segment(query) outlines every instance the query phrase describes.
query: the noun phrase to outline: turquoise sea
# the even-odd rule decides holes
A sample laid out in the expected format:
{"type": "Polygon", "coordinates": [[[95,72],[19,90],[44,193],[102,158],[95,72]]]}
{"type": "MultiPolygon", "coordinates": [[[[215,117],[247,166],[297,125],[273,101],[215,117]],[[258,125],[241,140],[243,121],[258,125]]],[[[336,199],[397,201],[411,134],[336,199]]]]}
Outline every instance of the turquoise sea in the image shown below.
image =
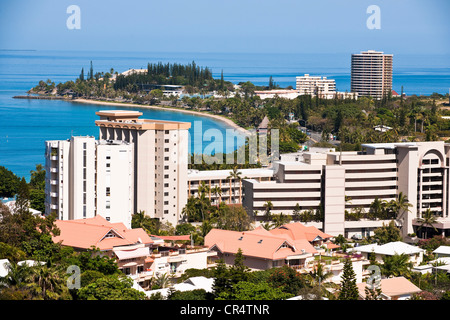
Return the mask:
{"type": "MultiPolygon", "coordinates": [[[[95,112],[101,109],[117,109],[116,107],[79,104],[62,101],[11,99],[16,95],[22,95],[41,80],[50,79],[56,83],[72,80],[78,77],[82,67],[87,71],[92,60],[95,71],[109,71],[111,67],[120,72],[133,68],[146,68],[148,62],[169,62],[188,63],[194,61],[199,65],[209,67],[217,79],[223,69],[224,79],[236,83],[248,81],[261,85],[267,85],[270,76],[282,87],[290,85],[295,87],[295,77],[307,73],[335,79],[339,91],[350,91],[350,61],[351,53],[327,54],[258,54],[189,53],[100,52],[39,51],[0,51],[0,165],[4,166],[28,180],[30,172],[39,163],[44,163],[44,141],[55,139],[66,139],[73,135],[92,135],[98,138],[98,130],[94,123],[97,118],[95,112]]],[[[393,88],[399,93],[402,85],[406,94],[421,94],[428,95],[434,92],[444,94],[449,92],[450,84],[450,55],[399,55],[394,54],[394,65],[393,88]]],[[[214,128],[224,132],[231,127],[210,118],[169,111],[150,110],[142,109],[145,118],[194,122],[201,121],[203,131],[214,128]]],[[[203,142],[203,148],[210,143],[203,142]]],[[[191,150],[196,150],[191,144],[191,150]]]]}

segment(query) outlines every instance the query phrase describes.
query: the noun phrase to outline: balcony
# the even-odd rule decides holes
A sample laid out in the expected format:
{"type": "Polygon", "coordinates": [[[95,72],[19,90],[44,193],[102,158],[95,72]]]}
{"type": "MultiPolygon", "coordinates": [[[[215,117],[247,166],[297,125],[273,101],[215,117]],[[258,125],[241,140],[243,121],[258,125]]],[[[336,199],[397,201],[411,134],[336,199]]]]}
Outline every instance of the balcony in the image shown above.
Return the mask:
{"type": "Polygon", "coordinates": [[[50,172],[55,173],[59,172],[58,171],[58,168],[52,167],[51,169],[50,167],[50,172]]]}
{"type": "Polygon", "coordinates": [[[52,210],[57,210],[58,209],[58,205],[56,204],[51,204],[50,207],[52,210]]]}
{"type": "Polygon", "coordinates": [[[50,158],[50,160],[58,160],[58,156],[56,155],[51,155],[50,158]]]}
{"type": "Polygon", "coordinates": [[[58,181],[56,180],[50,180],[50,184],[53,185],[57,185],[58,183],[58,181]]]}
{"type": "Polygon", "coordinates": [[[56,192],[51,192],[50,195],[52,197],[58,197],[58,193],[56,192]]]}
{"type": "Polygon", "coordinates": [[[129,277],[138,282],[144,281],[146,280],[150,280],[155,274],[155,272],[150,269],[147,270],[139,273],[129,275],[129,277]]]}

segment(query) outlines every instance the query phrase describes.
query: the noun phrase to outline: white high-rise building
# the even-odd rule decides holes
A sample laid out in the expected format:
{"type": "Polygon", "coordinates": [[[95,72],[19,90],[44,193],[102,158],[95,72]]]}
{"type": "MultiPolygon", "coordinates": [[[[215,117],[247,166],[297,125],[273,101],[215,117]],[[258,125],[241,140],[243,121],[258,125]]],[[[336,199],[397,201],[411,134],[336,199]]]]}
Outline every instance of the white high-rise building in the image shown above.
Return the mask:
{"type": "Polygon", "coordinates": [[[131,226],[131,216],[133,212],[133,146],[127,142],[97,141],[91,136],[79,136],[66,140],[46,141],[46,215],[55,212],[59,220],[69,220],[91,218],[98,214],[113,222],[122,222],[129,227],[131,226]],[[111,175],[111,170],[115,171],[111,175]]]}
{"type": "Polygon", "coordinates": [[[359,94],[359,96],[370,96],[377,99],[381,99],[383,96],[387,96],[392,90],[393,59],[393,55],[372,50],[368,50],[357,54],[352,54],[351,63],[351,92],[355,92],[359,94]]]}
{"type": "Polygon", "coordinates": [[[186,189],[187,185],[189,129],[192,124],[185,122],[180,122],[140,119],[142,112],[123,110],[108,110],[95,113],[101,117],[94,123],[100,128],[100,140],[124,140],[134,145],[134,204],[135,212],[143,211],[152,218],[158,218],[162,222],[168,222],[175,226],[180,219],[181,213],[187,201],[187,194],[186,189]]]}

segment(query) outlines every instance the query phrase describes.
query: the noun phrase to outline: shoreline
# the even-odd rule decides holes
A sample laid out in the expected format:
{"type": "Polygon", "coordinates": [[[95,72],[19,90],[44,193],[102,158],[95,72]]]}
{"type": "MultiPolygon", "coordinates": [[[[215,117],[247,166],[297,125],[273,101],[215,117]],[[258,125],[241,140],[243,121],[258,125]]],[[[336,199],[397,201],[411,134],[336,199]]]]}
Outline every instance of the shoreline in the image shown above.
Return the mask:
{"type": "Polygon", "coordinates": [[[111,102],[107,101],[94,100],[79,98],[78,99],[68,100],[66,101],[80,103],[101,105],[110,106],[121,106],[129,108],[139,108],[159,110],[166,110],[174,112],[179,112],[192,114],[202,116],[213,118],[217,120],[221,121],[232,127],[240,133],[246,136],[252,135],[248,130],[241,127],[235,123],[231,120],[222,116],[206,113],[199,111],[187,110],[170,107],[163,107],[148,105],[142,105],[130,103],[111,102]]]}

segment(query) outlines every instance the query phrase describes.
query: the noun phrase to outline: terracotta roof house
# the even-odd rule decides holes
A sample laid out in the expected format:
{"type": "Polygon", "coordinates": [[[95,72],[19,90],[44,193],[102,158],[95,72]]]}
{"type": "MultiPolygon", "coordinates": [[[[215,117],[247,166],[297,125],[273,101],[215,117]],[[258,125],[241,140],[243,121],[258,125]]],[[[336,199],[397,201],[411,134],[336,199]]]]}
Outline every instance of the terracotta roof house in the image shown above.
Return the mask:
{"type": "Polygon", "coordinates": [[[334,237],[321,231],[317,228],[313,226],[306,226],[299,222],[294,222],[296,223],[291,223],[285,224],[275,229],[270,230],[270,234],[271,233],[275,235],[280,235],[284,234],[289,236],[290,238],[295,240],[300,239],[305,239],[309,241],[312,245],[316,246],[320,246],[325,242],[334,237]]]}
{"type": "MultiPolygon", "coordinates": [[[[407,300],[411,298],[413,294],[421,292],[421,289],[420,289],[404,277],[397,277],[391,278],[381,279],[380,284],[382,295],[382,299],[387,300],[407,300]]],[[[365,294],[366,282],[357,284],[360,298],[365,300],[365,294]]]]}
{"type": "Polygon", "coordinates": [[[207,248],[196,248],[172,246],[165,241],[189,240],[190,236],[176,236],[168,237],[150,236],[141,228],[129,229],[122,223],[111,223],[98,214],[94,218],[71,220],[58,220],[54,222],[60,230],[60,235],[53,237],[53,242],[59,242],[63,245],[72,247],[79,251],[88,250],[93,246],[98,248],[103,255],[116,259],[119,269],[135,280],[143,287],[147,287],[151,278],[155,275],[169,273],[174,276],[180,276],[185,269],[192,268],[202,269],[207,267],[207,248]]]}
{"type": "Polygon", "coordinates": [[[151,247],[154,242],[148,234],[141,228],[129,229],[122,223],[111,223],[101,216],[98,215],[93,218],[70,220],[56,220],[55,223],[60,230],[60,235],[52,237],[54,242],[59,242],[63,245],[72,247],[79,251],[87,250],[93,247],[98,248],[103,255],[117,259],[118,267],[126,274],[136,274],[150,268],[154,260],[149,260],[151,247]]]}
{"type": "Polygon", "coordinates": [[[300,268],[305,266],[308,261],[313,259],[313,255],[318,251],[312,246],[308,240],[300,237],[294,239],[287,233],[273,233],[260,227],[252,231],[248,231],[242,232],[217,229],[212,229],[205,237],[205,245],[209,247],[210,252],[215,252],[217,255],[216,259],[223,259],[226,264],[233,265],[236,254],[240,248],[245,258],[244,262],[247,267],[257,270],[263,270],[280,266],[287,265],[300,268]]]}
{"type": "Polygon", "coordinates": [[[138,243],[148,247],[154,242],[147,233],[141,228],[133,229],[127,229],[123,223],[111,223],[101,216],[98,215],[93,218],[70,220],[56,220],[55,223],[60,230],[60,235],[53,237],[53,242],[61,242],[62,245],[69,246],[82,250],[86,250],[94,246],[103,251],[113,250],[113,247],[134,245],[138,243]]]}

